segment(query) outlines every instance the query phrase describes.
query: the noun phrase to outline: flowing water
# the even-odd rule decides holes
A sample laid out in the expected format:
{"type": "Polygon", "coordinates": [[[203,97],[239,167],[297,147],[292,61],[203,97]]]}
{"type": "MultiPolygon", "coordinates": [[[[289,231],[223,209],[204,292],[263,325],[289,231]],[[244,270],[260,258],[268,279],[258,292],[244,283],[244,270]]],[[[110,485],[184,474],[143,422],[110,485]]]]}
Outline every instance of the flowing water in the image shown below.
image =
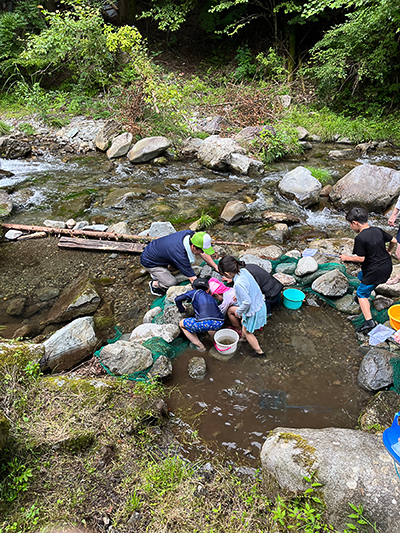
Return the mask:
{"type": "MultiPolygon", "coordinates": [[[[152,221],[171,219],[179,229],[179,222],[197,218],[202,211],[215,213],[233,198],[249,202],[249,213],[254,222],[233,226],[218,223],[210,232],[218,239],[267,244],[273,242],[258,230],[262,224],[257,221],[264,209],[281,210],[299,216],[304,222],[292,235],[292,242],[285,245],[293,249],[299,240],[304,242],[317,236],[339,237],[352,235],[342,213],[336,212],[325,199],[313,209],[304,209],[282,197],[276,186],[285,173],[299,165],[305,165],[329,169],[335,182],[357,164],[374,163],[400,169],[400,153],[392,150],[381,151],[355,160],[330,160],[326,154],[338,145],[318,145],[304,156],[272,165],[262,178],[256,179],[210,171],[193,162],[172,162],[165,166],[145,165],[135,166],[124,160],[112,164],[101,154],[64,160],[51,156],[29,161],[0,160],[1,169],[15,174],[0,179],[0,186],[11,193],[16,208],[8,222],[42,225],[45,219],[75,219],[109,223],[127,220],[135,233],[149,227],[152,221]]],[[[258,455],[259,449],[271,429],[278,426],[293,427],[355,427],[360,410],[369,396],[357,387],[356,378],[362,356],[358,349],[353,327],[341,314],[328,307],[312,307],[304,304],[300,310],[291,311],[282,307],[275,312],[258,338],[266,353],[266,359],[256,359],[247,355],[248,346],[240,343],[236,354],[228,361],[220,361],[206,353],[207,376],[197,383],[187,375],[188,360],[200,353],[189,350],[174,361],[170,403],[176,423],[184,428],[188,417],[197,424],[198,431],[207,442],[253,461],[258,455]]],[[[387,216],[371,215],[372,222],[388,230],[387,216]]],[[[143,298],[143,289],[133,289],[134,298],[143,298]]],[[[211,341],[206,339],[207,348],[212,348],[211,341]]],[[[20,246],[14,243],[6,246],[20,246]]]]}

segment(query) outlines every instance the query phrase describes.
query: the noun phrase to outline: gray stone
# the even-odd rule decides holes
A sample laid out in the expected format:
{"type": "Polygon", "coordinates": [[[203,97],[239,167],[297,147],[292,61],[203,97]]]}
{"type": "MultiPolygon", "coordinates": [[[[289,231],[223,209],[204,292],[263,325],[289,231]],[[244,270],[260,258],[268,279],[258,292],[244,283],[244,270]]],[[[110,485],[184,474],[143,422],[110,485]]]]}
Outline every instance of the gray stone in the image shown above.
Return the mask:
{"type": "Polygon", "coordinates": [[[204,358],[200,357],[194,357],[189,360],[188,367],[188,372],[190,377],[194,379],[201,379],[205,377],[207,370],[206,362],[204,358]]]}
{"type": "Polygon", "coordinates": [[[297,224],[302,221],[296,216],[280,212],[270,211],[263,211],[262,215],[263,219],[267,222],[276,224],[277,223],[284,223],[289,225],[297,224]]]}
{"type": "Polygon", "coordinates": [[[321,294],[325,296],[332,297],[336,297],[343,296],[346,294],[349,284],[347,277],[338,270],[335,269],[327,272],[327,273],[320,276],[313,282],[311,286],[312,290],[321,294]]]}
{"type": "Polygon", "coordinates": [[[247,211],[247,206],[244,202],[237,200],[227,202],[220,216],[223,221],[229,223],[236,221],[243,217],[247,211]]]}
{"type": "Polygon", "coordinates": [[[220,133],[221,129],[221,125],[224,121],[224,117],[220,115],[213,117],[206,119],[206,123],[205,124],[202,128],[203,131],[212,135],[220,133]]]}
{"type": "Polygon", "coordinates": [[[47,227],[53,228],[64,229],[66,228],[66,225],[64,221],[46,220],[43,223],[44,226],[47,227]]]}
{"type": "Polygon", "coordinates": [[[122,222],[115,223],[108,227],[108,232],[113,233],[115,233],[125,235],[131,235],[131,234],[128,223],[124,221],[120,221],[122,222]]]}
{"type": "Polygon", "coordinates": [[[3,218],[8,216],[11,212],[13,208],[13,202],[10,196],[8,195],[6,191],[2,190],[0,190],[0,218],[3,218]]]}
{"type": "Polygon", "coordinates": [[[335,305],[337,310],[348,315],[354,315],[360,312],[360,310],[359,306],[354,300],[354,296],[349,294],[346,294],[346,295],[340,298],[335,301],[335,305]]]}
{"type": "Polygon", "coordinates": [[[94,313],[97,309],[100,303],[100,297],[85,273],[65,288],[58,300],[51,309],[47,318],[47,324],[56,323],[68,321],[78,317],[94,313]]]}
{"type": "Polygon", "coordinates": [[[283,253],[283,249],[277,245],[269,245],[269,246],[249,248],[246,249],[246,254],[254,255],[260,258],[265,258],[271,260],[276,260],[280,258],[283,253]]]}
{"type": "Polygon", "coordinates": [[[355,205],[363,205],[368,211],[383,212],[400,193],[400,172],[387,167],[372,165],[358,165],[336,183],[330,195],[331,201],[341,208],[345,208],[355,205]]]}
{"type": "Polygon", "coordinates": [[[16,139],[11,136],[0,137],[0,157],[3,157],[7,159],[14,159],[27,157],[31,152],[31,146],[27,142],[21,141],[16,139]]]}
{"type": "Polygon", "coordinates": [[[268,131],[270,133],[275,137],[276,133],[275,129],[272,126],[266,125],[261,126],[249,126],[244,128],[234,136],[234,140],[241,142],[248,142],[258,137],[263,133],[268,131]]]}
{"type": "Polygon", "coordinates": [[[275,428],[264,443],[261,453],[261,461],[264,481],[269,488],[276,486],[273,492],[288,491],[294,495],[304,493],[311,485],[305,481],[304,476],[310,477],[315,473],[314,480],[322,485],[317,489],[326,506],[327,523],[331,523],[336,530],[343,531],[349,521],[348,516],[351,512],[348,501],[357,506],[362,505],[366,516],[376,523],[378,530],[382,533],[394,533],[399,531],[399,510],[397,502],[400,498],[400,484],[393,466],[393,461],[383,445],[381,436],[368,434],[361,431],[340,428],[308,429],[275,428]]]}
{"type": "Polygon", "coordinates": [[[106,151],[110,147],[112,139],[122,130],[121,126],[116,120],[110,119],[100,128],[94,140],[94,142],[97,148],[102,151],[106,151]]]}
{"type": "Polygon", "coordinates": [[[240,146],[237,142],[229,138],[222,138],[217,135],[213,135],[205,139],[198,152],[198,159],[202,165],[215,170],[226,170],[229,168],[231,161],[231,156],[233,153],[246,154],[246,150],[240,146]]]}
{"type": "Polygon", "coordinates": [[[319,201],[319,197],[322,186],[318,180],[312,176],[311,171],[303,167],[299,166],[286,174],[283,179],[279,182],[278,187],[282,194],[293,200],[294,199],[301,205],[306,207],[316,203],[319,201]]]}
{"type": "Polygon", "coordinates": [[[187,138],[183,143],[181,149],[181,153],[183,157],[195,157],[197,154],[199,149],[203,142],[203,140],[198,138],[187,138]]]}
{"type": "Polygon", "coordinates": [[[254,177],[261,175],[264,171],[264,164],[260,161],[249,157],[243,154],[232,153],[230,158],[229,167],[231,170],[238,174],[244,175],[248,175],[254,177]]]}
{"type": "Polygon", "coordinates": [[[192,288],[191,283],[187,285],[181,286],[175,285],[168,288],[166,295],[166,300],[167,302],[175,304],[175,298],[180,295],[192,290],[192,288]]]}
{"type": "Polygon", "coordinates": [[[255,255],[247,253],[244,253],[246,254],[240,256],[240,260],[245,262],[247,264],[253,264],[257,265],[269,273],[273,272],[272,271],[272,264],[269,260],[265,259],[261,259],[261,258],[255,255]]]}
{"type": "Polygon", "coordinates": [[[57,331],[48,339],[44,341],[45,354],[40,361],[41,370],[50,370],[58,372],[69,369],[82,361],[87,357],[92,354],[98,342],[94,329],[94,320],[90,317],[83,317],[75,320],[66,326],[57,331]]]}
{"type": "Polygon", "coordinates": [[[324,254],[340,255],[343,254],[349,255],[353,255],[352,251],[354,244],[354,239],[350,238],[332,238],[328,239],[318,239],[310,242],[307,246],[308,248],[317,249],[319,253],[324,254]]]}
{"type": "Polygon", "coordinates": [[[154,337],[159,337],[163,338],[166,342],[170,343],[179,336],[180,330],[178,326],[171,324],[157,325],[159,324],[142,324],[135,328],[132,332],[130,338],[130,342],[136,342],[141,344],[145,341],[154,337]]]}
{"type": "Polygon", "coordinates": [[[8,315],[13,316],[20,316],[23,312],[25,306],[26,300],[26,298],[22,297],[18,298],[16,298],[10,301],[10,302],[7,307],[6,311],[8,315]]]}
{"type": "Polygon", "coordinates": [[[73,219],[68,219],[66,223],[66,227],[70,229],[74,228],[76,224],[76,221],[73,219]]]}
{"type": "Polygon", "coordinates": [[[81,230],[90,225],[88,221],[78,221],[75,225],[73,229],[77,230],[81,230]]]}
{"type": "Polygon", "coordinates": [[[296,279],[292,276],[288,274],[284,273],[277,273],[272,276],[274,277],[281,283],[285,286],[289,286],[296,285],[296,279]]]}
{"type": "Polygon", "coordinates": [[[291,250],[287,252],[286,251],[285,255],[292,258],[299,259],[302,257],[302,253],[298,250],[291,250]]]}
{"type": "Polygon", "coordinates": [[[115,375],[125,375],[144,370],[152,365],[153,359],[151,351],[139,344],[119,340],[115,343],[109,344],[103,347],[100,354],[100,359],[105,366],[115,375]]]}
{"type": "Polygon", "coordinates": [[[144,197],[147,192],[147,189],[138,187],[132,188],[119,188],[112,191],[108,194],[103,203],[103,207],[112,207],[120,209],[123,209],[126,203],[131,200],[135,200],[144,197]]]}
{"type": "Polygon", "coordinates": [[[394,414],[400,410],[400,397],[395,391],[389,390],[391,391],[380,391],[370,400],[359,418],[359,425],[362,430],[374,433],[382,433],[384,429],[392,425],[394,414]]]}
{"type": "Polygon", "coordinates": [[[162,312],[162,308],[158,306],[157,306],[147,311],[143,318],[143,324],[153,323],[152,322],[152,321],[155,317],[156,316],[162,312]]]}
{"type": "Polygon", "coordinates": [[[125,155],[129,152],[132,142],[133,137],[131,133],[124,133],[114,138],[110,147],[107,151],[107,157],[110,159],[121,157],[125,155]]]}
{"type": "Polygon", "coordinates": [[[36,290],[36,294],[39,300],[42,301],[47,301],[55,298],[59,296],[60,292],[60,290],[56,287],[43,287],[36,290]]]}
{"type": "Polygon", "coordinates": [[[169,358],[163,355],[157,358],[147,375],[150,378],[157,378],[161,379],[169,377],[172,375],[172,364],[169,358]]]}
{"type": "Polygon", "coordinates": [[[286,94],[287,95],[282,95],[278,96],[279,99],[283,107],[286,108],[290,107],[291,103],[291,96],[286,94]]]}
{"type": "Polygon", "coordinates": [[[175,233],[177,231],[172,224],[169,222],[156,221],[158,222],[153,222],[148,230],[145,230],[139,233],[139,236],[147,236],[155,238],[158,238],[175,233]]]}
{"type": "Polygon", "coordinates": [[[130,162],[135,163],[140,163],[147,162],[157,157],[167,150],[171,145],[171,141],[164,137],[159,136],[157,137],[151,137],[142,139],[135,144],[128,153],[127,156],[130,162]]]}
{"type": "Polygon", "coordinates": [[[358,385],[366,391],[376,391],[393,384],[393,368],[390,363],[390,359],[394,357],[394,354],[386,350],[374,347],[370,349],[364,357],[361,363],[357,379],[358,385]]]}
{"type": "Polygon", "coordinates": [[[395,303],[393,299],[385,297],[386,296],[377,295],[373,301],[372,302],[373,307],[378,311],[378,312],[391,307],[395,303]]]}
{"type": "Polygon", "coordinates": [[[350,139],[346,137],[339,137],[336,141],[336,143],[341,144],[354,144],[354,142],[350,139]]]}
{"type": "Polygon", "coordinates": [[[296,268],[296,263],[281,263],[276,266],[275,271],[277,273],[288,274],[293,274],[296,268]]]}
{"type": "Polygon", "coordinates": [[[179,323],[182,319],[193,315],[193,310],[191,304],[189,309],[189,303],[185,303],[186,311],[185,313],[180,313],[176,305],[172,305],[164,307],[163,318],[164,324],[173,324],[179,327],[179,323]]]}
{"type": "Polygon", "coordinates": [[[304,276],[311,273],[315,272],[318,268],[318,264],[316,260],[312,257],[303,257],[298,260],[297,266],[295,270],[295,274],[298,276],[304,276]]]}
{"type": "Polygon", "coordinates": [[[304,141],[307,137],[309,134],[309,132],[303,127],[301,126],[296,127],[296,129],[298,132],[298,140],[300,141],[304,141]]]}
{"type": "Polygon", "coordinates": [[[23,235],[23,232],[18,230],[8,230],[5,234],[5,238],[9,240],[15,240],[22,235],[23,235]]]}
{"type": "Polygon", "coordinates": [[[85,231],[89,231],[104,232],[108,230],[108,226],[104,224],[91,224],[87,226],[85,226],[85,231]]]}
{"type": "Polygon", "coordinates": [[[328,156],[328,157],[335,158],[349,158],[353,152],[353,150],[351,149],[346,149],[342,150],[335,150],[329,151],[328,156]]]}

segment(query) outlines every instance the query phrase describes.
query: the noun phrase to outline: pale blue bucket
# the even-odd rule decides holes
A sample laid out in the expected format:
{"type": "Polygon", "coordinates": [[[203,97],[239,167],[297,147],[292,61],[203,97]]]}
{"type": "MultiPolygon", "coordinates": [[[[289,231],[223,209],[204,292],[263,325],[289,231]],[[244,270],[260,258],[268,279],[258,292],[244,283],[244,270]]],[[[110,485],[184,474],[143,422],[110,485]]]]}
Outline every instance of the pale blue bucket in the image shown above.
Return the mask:
{"type": "Polygon", "coordinates": [[[283,293],[283,303],[286,308],[291,309],[299,309],[302,305],[305,298],[305,294],[301,291],[297,289],[286,289],[283,293]]]}

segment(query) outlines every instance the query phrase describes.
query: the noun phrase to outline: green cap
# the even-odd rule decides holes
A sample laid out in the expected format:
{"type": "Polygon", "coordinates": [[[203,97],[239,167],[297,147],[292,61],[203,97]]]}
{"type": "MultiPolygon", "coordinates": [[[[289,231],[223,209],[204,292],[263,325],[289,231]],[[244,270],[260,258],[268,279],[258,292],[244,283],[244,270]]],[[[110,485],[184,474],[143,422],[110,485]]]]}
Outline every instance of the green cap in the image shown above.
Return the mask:
{"type": "Polygon", "coordinates": [[[211,246],[211,238],[209,234],[205,232],[196,232],[192,237],[191,239],[191,243],[195,246],[202,249],[205,254],[209,255],[213,255],[215,252],[213,248],[211,246]]]}

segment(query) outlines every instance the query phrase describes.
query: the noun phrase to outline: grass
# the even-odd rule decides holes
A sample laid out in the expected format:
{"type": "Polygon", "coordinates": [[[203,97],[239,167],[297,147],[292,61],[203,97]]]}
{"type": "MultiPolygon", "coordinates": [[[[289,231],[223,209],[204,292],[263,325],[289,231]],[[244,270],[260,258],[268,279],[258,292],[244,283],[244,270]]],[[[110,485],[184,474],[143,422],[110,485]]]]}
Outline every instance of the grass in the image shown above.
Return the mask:
{"type": "Polygon", "coordinates": [[[332,181],[332,177],[330,173],[327,169],[317,168],[309,166],[305,166],[311,173],[313,177],[317,179],[322,185],[326,185],[330,183],[332,181]]]}

